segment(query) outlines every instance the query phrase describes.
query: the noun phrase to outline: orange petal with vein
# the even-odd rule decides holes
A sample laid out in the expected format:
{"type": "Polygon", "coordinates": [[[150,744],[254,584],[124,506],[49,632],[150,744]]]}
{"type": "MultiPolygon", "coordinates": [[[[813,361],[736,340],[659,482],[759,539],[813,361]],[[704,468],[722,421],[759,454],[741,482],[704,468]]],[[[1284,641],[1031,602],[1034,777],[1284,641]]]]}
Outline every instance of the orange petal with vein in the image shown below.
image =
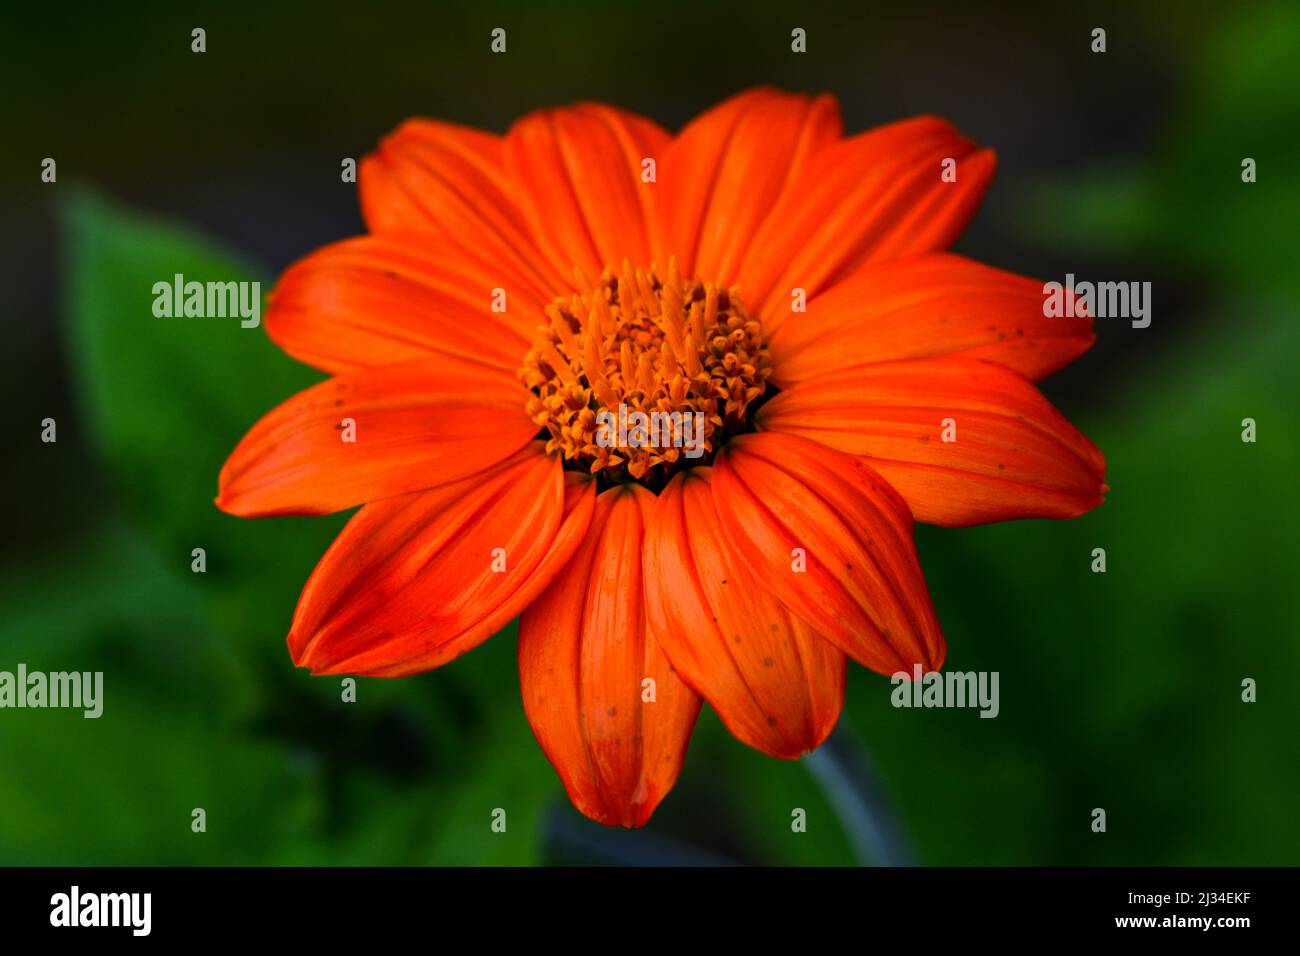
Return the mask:
{"type": "Polygon", "coordinates": [[[992,360],[1037,381],[1069,363],[1088,349],[1095,339],[1090,318],[1045,317],[1042,283],[949,254],[932,254],[865,266],[848,279],[808,302],[808,311],[783,324],[769,342],[774,366],[773,383],[780,387],[817,376],[872,362],[951,355],[992,360]]]}
{"type": "Polygon", "coordinates": [[[552,581],[582,541],[594,507],[594,481],[584,476],[563,473],[557,459],[543,456],[535,444],[486,476],[480,475],[448,486],[367,505],[352,518],[315,569],[300,598],[288,641],[294,663],[317,674],[347,673],[386,677],[402,676],[435,668],[472,649],[516,617],[552,581]]]}
{"type": "Polygon", "coordinates": [[[286,271],[274,290],[265,320],[269,336],[289,354],[322,370],[337,372],[445,354],[514,373],[539,324],[544,322],[542,293],[532,289],[508,262],[489,262],[473,254],[451,254],[432,239],[409,233],[355,238],[331,244],[304,258],[286,271]],[[505,290],[505,312],[493,311],[496,289],[505,290]]]}
{"type": "Polygon", "coordinates": [[[561,574],[520,619],[519,661],[524,707],[538,741],[563,782],[573,804],[587,816],[607,825],[642,826],[676,781],[699,707],[699,699],[678,677],[647,628],[642,577],[642,552],[646,521],[655,496],[640,486],[624,485],[601,494],[584,543],[561,574]]]}
{"type": "Polygon", "coordinates": [[[735,437],[716,459],[712,476],[713,495],[724,532],[737,555],[779,601],[855,660],[878,673],[910,672],[917,662],[927,670],[938,669],[944,657],[944,642],[914,548],[911,516],[904,501],[865,461],[793,435],[765,432],[735,437]],[[806,570],[794,570],[801,550],[806,570]]]}
{"type": "MultiPolygon", "coordinates": [[[[642,160],[662,155],[670,136],[656,124],[633,113],[598,104],[579,104],[573,107],[538,111],[519,120],[509,129],[505,144],[506,161],[523,214],[539,247],[557,269],[569,276],[576,265],[594,280],[605,267],[620,268],[625,258],[642,269],[650,264],[649,214],[653,184],[641,181],[642,160]]],[[[572,283],[567,283],[555,291],[562,294],[572,283]]]]}
{"type": "Polygon", "coordinates": [[[420,360],[352,372],[326,380],[297,394],[261,418],[237,445],[220,472],[217,504],[223,511],[240,516],[328,513],[458,480],[500,463],[529,443],[537,429],[524,410],[526,392],[514,376],[473,364],[443,359],[420,360]]]}
{"type": "Polygon", "coordinates": [[[737,739],[771,756],[792,759],[821,745],[839,719],[845,695],[846,661],[843,653],[779,603],[731,549],[720,525],[707,469],[699,469],[676,476],[658,497],[647,532],[645,554],[646,600],[651,629],[681,677],[708,701],[737,739]]]}
{"type": "Polygon", "coordinates": [[[361,161],[358,184],[363,215],[372,234],[415,231],[429,235],[442,244],[471,253],[493,263],[512,263],[534,288],[552,288],[569,277],[568,269],[556,272],[536,253],[536,245],[524,224],[505,166],[503,137],[452,123],[412,118],[382,140],[378,150],[361,161]]]}
{"type": "Polygon", "coordinates": [[[804,436],[847,453],[864,456],[907,502],[917,520],[951,527],[1030,517],[1071,518],[1100,505],[1104,491],[1105,460],[1098,449],[1063,417],[1023,376],[995,363],[961,358],[936,358],[867,365],[809,379],[779,393],[759,411],[756,420],[761,428],[804,436]],[[956,441],[943,442],[943,420],[951,418],[956,441]]]}
{"type": "Polygon", "coordinates": [[[965,227],[993,176],[995,163],[992,151],[979,149],[945,121],[932,117],[920,117],[886,125],[844,140],[818,155],[776,205],[752,241],[752,251],[741,270],[739,282],[747,305],[758,312],[769,331],[779,327],[789,313],[792,289],[801,288],[814,297],[863,263],[946,249],[965,227]],[[943,160],[956,160],[957,182],[943,182],[943,160]]]}
{"type": "Polygon", "coordinates": [[[724,288],[735,282],[754,234],[786,191],[794,188],[807,166],[842,136],[838,104],[832,96],[791,95],[764,87],[737,94],[700,115],[680,132],[657,164],[655,254],[661,264],[676,254],[684,275],[702,277],[724,288]]]}

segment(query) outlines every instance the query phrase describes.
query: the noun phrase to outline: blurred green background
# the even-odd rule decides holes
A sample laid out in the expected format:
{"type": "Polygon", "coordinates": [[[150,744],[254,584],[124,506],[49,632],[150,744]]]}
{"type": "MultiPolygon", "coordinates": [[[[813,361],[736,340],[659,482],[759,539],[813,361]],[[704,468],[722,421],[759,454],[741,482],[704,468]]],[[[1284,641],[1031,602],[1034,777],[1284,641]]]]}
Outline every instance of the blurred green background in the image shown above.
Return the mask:
{"type": "Polygon", "coordinates": [[[583,825],[534,741],[519,704],[513,628],[444,670],[401,681],[361,680],[357,704],[341,703],[338,682],[294,670],[282,641],[301,585],[344,517],[242,521],[211,505],[222,460],[257,416],[317,376],[235,322],[159,322],[150,316],[151,284],[176,272],[264,279],[314,247],[361,231],[354,186],[339,183],[338,167],[409,115],[430,115],[501,130],[522,111],[584,97],[644,111],[672,129],[725,96],[756,82],[839,95],[850,132],[913,113],[938,112],[999,152],[1000,174],[958,251],[1026,275],[1154,282],[1152,327],[1102,320],[1097,347],[1043,389],[1107,454],[1112,492],[1104,507],[1074,522],[1031,521],[966,530],[918,529],[918,547],[949,643],[948,668],[1001,672],[1001,715],[892,709],[887,679],[853,668],[840,736],[858,794],[871,793],[897,859],[934,864],[1298,864],[1300,796],[1296,398],[1300,329],[1300,6],[1100,3],[1084,11],[919,3],[802,8],[786,4],[393,4],[380,1],[283,9],[234,2],[181,12],[171,3],[123,9],[8,6],[0,16],[0,71],[8,132],[0,158],[6,456],[0,484],[8,510],[0,563],[0,670],[104,670],[105,712],[97,721],[71,711],[0,711],[0,864],[434,864],[729,861],[783,864],[859,863],[848,819],[806,764],[771,761],[733,741],[711,713],[702,715],[681,780],[645,832],[630,834],[583,825]],[[489,54],[489,30],[508,29],[508,54],[489,54]],[[808,30],[808,54],[789,53],[792,27],[808,30]],[[45,156],[58,159],[58,184],[38,180],[45,156]],[[1089,572],[1092,548],[1107,549],[1108,573],[1089,572]],[[192,27],[206,28],[208,53],[190,53],[192,27]],[[58,420],[58,443],[39,442],[44,417],[58,420]],[[190,573],[193,547],[207,549],[208,573],[190,573]],[[507,808],[508,832],[489,831],[492,808],[507,808]],[[1242,158],[1257,159],[1258,183],[1241,183],[1242,158]],[[1107,809],[1107,833],[1090,831],[1092,807],[1107,809]],[[1107,53],[1088,50],[1095,26],[1107,29],[1107,53]],[[793,807],[808,810],[807,833],[791,833],[793,807]],[[190,832],[193,807],[207,810],[207,833],[190,832]],[[1258,681],[1258,703],[1240,701],[1244,677],[1258,681]],[[1259,423],[1255,445],[1239,439],[1244,417],[1259,423]]]}

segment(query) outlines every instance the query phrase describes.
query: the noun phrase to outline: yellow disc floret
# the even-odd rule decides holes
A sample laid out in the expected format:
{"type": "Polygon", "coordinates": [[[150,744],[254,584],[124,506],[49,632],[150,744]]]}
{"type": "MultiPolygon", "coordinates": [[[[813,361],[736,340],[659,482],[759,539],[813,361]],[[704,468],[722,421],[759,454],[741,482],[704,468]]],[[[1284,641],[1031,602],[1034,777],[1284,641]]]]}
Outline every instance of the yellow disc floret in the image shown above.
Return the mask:
{"type": "Polygon", "coordinates": [[[613,481],[629,478],[657,484],[680,467],[708,462],[724,437],[744,427],[747,406],[764,393],[771,366],[759,322],[747,314],[734,287],[726,290],[695,280],[683,281],[673,259],[665,279],[655,269],[635,270],[626,261],[620,274],[608,269],[594,284],[577,272],[578,291],[556,299],[545,309],[550,324],[540,327],[534,348],[527,354],[520,378],[533,391],[526,408],[530,417],[550,434],[546,449],[613,481]]]}

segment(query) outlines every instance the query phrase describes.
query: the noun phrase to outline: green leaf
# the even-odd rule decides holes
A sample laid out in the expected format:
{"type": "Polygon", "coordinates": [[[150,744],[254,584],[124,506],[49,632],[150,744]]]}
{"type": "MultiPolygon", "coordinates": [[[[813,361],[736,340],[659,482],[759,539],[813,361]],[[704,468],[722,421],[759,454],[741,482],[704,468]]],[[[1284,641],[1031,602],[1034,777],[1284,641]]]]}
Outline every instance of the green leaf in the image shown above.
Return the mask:
{"type": "Polygon", "coordinates": [[[51,730],[45,747],[0,741],[0,761],[37,766],[36,782],[10,794],[0,787],[0,815],[38,822],[44,806],[69,805],[39,781],[62,779],[52,763],[93,744],[98,748],[80,771],[86,793],[106,792],[129,810],[117,829],[97,826],[87,803],[70,803],[87,821],[59,840],[32,821],[32,837],[9,843],[8,854],[38,860],[43,840],[69,862],[534,862],[539,815],[560,787],[531,735],[519,701],[513,627],[451,667],[402,681],[361,680],[357,703],[341,703],[339,681],[295,671],[282,642],[302,584],[345,517],[246,520],[224,515],[212,504],[221,464],[251,423],[321,375],[289,360],[258,328],[242,329],[238,319],[155,317],[153,286],[178,274],[197,281],[264,281],[265,274],[191,231],[134,214],[84,191],[66,206],[69,344],[86,425],[114,477],[131,528],[96,532],[61,556],[51,578],[37,575],[22,621],[35,634],[55,621],[79,661],[103,659],[113,707],[100,721],[40,722],[51,730]],[[189,804],[209,809],[209,837],[188,834],[189,804]],[[88,583],[74,605],[54,606],[69,577],[88,583]],[[507,808],[507,834],[490,831],[491,809],[507,808]],[[191,574],[191,549],[206,549],[207,573],[191,574]],[[248,835],[236,840],[221,828],[232,824],[248,835]],[[171,766],[148,762],[155,748],[171,766]],[[97,609],[116,621],[106,630],[97,609]]]}
{"type": "Polygon", "coordinates": [[[297,591],[342,521],[341,517],[317,520],[246,521],[222,514],[213,503],[220,466],[243,434],[261,415],[322,376],[290,360],[269,341],[263,328],[243,328],[238,318],[160,318],[153,315],[154,283],[171,281],[178,274],[197,281],[264,281],[264,273],[185,229],[137,216],[87,192],[79,192],[63,211],[67,235],[70,345],[85,420],[116,481],[128,513],[156,542],[163,560],[188,573],[193,548],[206,549],[205,591],[219,601],[214,610],[237,640],[269,648],[285,633],[297,591]]]}

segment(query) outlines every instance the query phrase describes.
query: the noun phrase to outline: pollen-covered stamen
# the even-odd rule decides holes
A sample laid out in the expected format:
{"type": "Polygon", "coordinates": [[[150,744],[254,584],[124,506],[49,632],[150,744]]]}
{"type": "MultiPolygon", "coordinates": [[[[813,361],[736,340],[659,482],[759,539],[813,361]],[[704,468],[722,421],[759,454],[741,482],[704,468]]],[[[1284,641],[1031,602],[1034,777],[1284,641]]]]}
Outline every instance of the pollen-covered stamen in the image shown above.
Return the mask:
{"type": "Polygon", "coordinates": [[[620,274],[607,270],[594,284],[577,271],[578,292],[556,299],[545,309],[550,324],[540,328],[535,347],[527,354],[520,378],[533,392],[526,409],[531,418],[551,434],[546,448],[614,480],[626,477],[647,481],[663,479],[680,467],[707,462],[726,436],[744,426],[746,407],[764,392],[771,367],[759,324],[746,313],[735,288],[724,290],[703,282],[682,280],[674,258],[664,279],[653,266],[649,271],[634,270],[626,261],[620,274]]]}

